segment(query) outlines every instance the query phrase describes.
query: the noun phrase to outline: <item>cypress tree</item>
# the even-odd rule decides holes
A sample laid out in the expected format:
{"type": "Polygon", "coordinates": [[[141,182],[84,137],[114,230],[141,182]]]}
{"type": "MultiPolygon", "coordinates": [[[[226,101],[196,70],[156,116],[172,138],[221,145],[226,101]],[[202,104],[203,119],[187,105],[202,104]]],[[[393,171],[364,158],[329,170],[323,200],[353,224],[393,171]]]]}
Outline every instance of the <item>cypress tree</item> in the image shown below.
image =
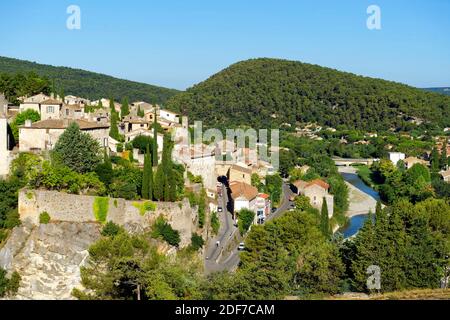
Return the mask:
{"type": "Polygon", "coordinates": [[[109,100],[109,106],[111,114],[111,115],[115,113],[116,113],[114,101],[115,100],[111,97],[109,100]]]}
{"type": "Polygon", "coordinates": [[[158,152],[157,133],[157,119],[156,106],[155,108],[154,114],[153,133],[153,139],[152,156],[153,166],[157,166],[158,164],[158,152]]]}
{"type": "Polygon", "coordinates": [[[440,161],[439,154],[435,146],[432,150],[430,157],[431,163],[431,172],[434,173],[438,173],[440,168],[440,161]]]}
{"type": "Polygon", "coordinates": [[[129,115],[130,111],[129,110],[128,99],[126,98],[125,97],[122,101],[121,112],[121,116],[122,118],[128,115],[129,115]]]}
{"type": "Polygon", "coordinates": [[[147,199],[153,199],[153,170],[151,162],[151,158],[149,148],[147,145],[147,149],[146,154],[144,158],[144,168],[142,186],[142,198],[147,199]]]}
{"type": "Polygon", "coordinates": [[[445,170],[448,164],[447,153],[447,138],[446,136],[442,147],[442,148],[440,160],[440,168],[444,170],[445,170]]]}
{"type": "Polygon", "coordinates": [[[329,223],[328,210],[327,203],[325,198],[323,198],[323,202],[321,210],[321,223],[320,225],[322,233],[328,238],[330,238],[331,234],[330,226],[329,223]]]}
{"type": "Polygon", "coordinates": [[[99,101],[98,105],[97,105],[99,109],[102,109],[103,107],[102,101],[100,97],[99,101]]]}
{"type": "Polygon", "coordinates": [[[111,113],[111,119],[109,136],[116,140],[118,140],[120,139],[119,134],[117,123],[117,113],[113,112],[115,113],[111,113]]]}

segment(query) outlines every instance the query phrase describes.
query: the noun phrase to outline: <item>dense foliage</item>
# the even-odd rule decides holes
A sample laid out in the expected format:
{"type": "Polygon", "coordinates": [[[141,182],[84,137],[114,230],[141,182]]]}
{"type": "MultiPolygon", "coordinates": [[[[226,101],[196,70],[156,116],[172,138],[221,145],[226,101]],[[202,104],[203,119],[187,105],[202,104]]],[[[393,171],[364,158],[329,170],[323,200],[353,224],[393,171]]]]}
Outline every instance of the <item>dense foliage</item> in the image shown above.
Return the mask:
{"type": "Polygon", "coordinates": [[[105,236],[89,248],[89,258],[87,266],[81,268],[82,285],[89,290],[88,294],[74,289],[74,295],[81,299],[128,300],[137,299],[147,300],[180,299],[197,299],[201,297],[199,267],[198,261],[190,255],[185,256],[178,254],[173,260],[158,252],[157,248],[146,235],[129,235],[121,227],[107,227],[114,232],[104,232],[105,236]]]}
{"type": "Polygon", "coordinates": [[[45,77],[39,77],[36,73],[32,72],[28,69],[14,70],[9,74],[7,73],[3,73],[2,63],[2,59],[0,56],[0,92],[3,93],[9,102],[17,105],[19,102],[18,98],[37,94],[42,92],[49,95],[51,90],[51,83],[49,79],[45,77]]]}
{"type": "Polygon", "coordinates": [[[76,122],[72,122],[69,126],[59,138],[53,150],[53,154],[57,161],[61,161],[64,165],[77,172],[81,173],[92,172],[100,162],[99,151],[100,153],[100,147],[98,142],[92,138],[89,134],[82,132],[76,122]]]}
{"type": "Polygon", "coordinates": [[[450,97],[413,88],[402,84],[359,76],[322,67],[298,62],[272,59],[255,59],[237,63],[201,83],[174,97],[168,101],[168,107],[177,110],[196,119],[201,119],[208,125],[221,128],[239,125],[245,125],[257,128],[278,126],[284,122],[294,125],[298,122],[316,122],[334,127],[341,126],[370,130],[379,129],[387,129],[401,126],[412,117],[418,117],[435,122],[443,127],[450,125],[450,97]]]}
{"type": "Polygon", "coordinates": [[[353,241],[346,243],[343,249],[343,255],[347,268],[347,273],[355,289],[361,291],[367,290],[366,283],[368,277],[367,268],[373,264],[381,268],[381,291],[385,292],[402,290],[414,288],[439,288],[441,280],[445,273],[444,269],[449,267],[450,239],[450,205],[443,200],[430,199],[414,205],[404,200],[398,202],[392,206],[383,210],[378,206],[374,221],[369,219],[353,241]]]}
{"type": "MultiPolygon", "coordinates": [[[[123,97],[127,96],[133,101],[143,100],[152,103],[163,103],[169,98],[179,91],[155,86],[116,78],[92,72],[64,67],[57,67],[26,61],[4,57],[0,57],[0,73],[4,73],[12,75],[17,73],[33,71],[45,80],[37,81],[37,84],[32,91],[25,91],[25,94],[42,92],[50,94],[50,83],[47,79],[52,79],[59,92],[63,89],[66,95],[72,94],[93,100],[106,97],[114,93],[114,100],[120,101],[123,97]]],[[[19,96],[23,95],[23,91],[21,90],[14,95],[19,96]]],[[[0,92],[4,91],[0,85],[0,92]]]]}

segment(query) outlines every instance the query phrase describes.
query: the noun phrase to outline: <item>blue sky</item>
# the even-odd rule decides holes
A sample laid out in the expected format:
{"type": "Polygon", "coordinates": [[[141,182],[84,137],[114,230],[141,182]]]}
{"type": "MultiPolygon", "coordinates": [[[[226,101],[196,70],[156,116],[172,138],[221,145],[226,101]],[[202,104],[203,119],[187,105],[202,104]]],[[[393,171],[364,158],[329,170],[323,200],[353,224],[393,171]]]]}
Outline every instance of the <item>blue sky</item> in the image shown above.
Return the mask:
{"type": "Polygon", "coordinates": [[[0,2],[0,55],[55,65],[69,66],[103,73],[127,79],[180,89],[184,89],[203,80],[231,64],[241,60],[259,57],[272,57],[303,61],[364,75],[402,82],[419,87],[450,86],[450,0],[347,0],[343,1],[327,0],[159,0],[113,0],[16,0],[0,2]],[[370,30],[366,28],[367,6],[375,4],[381,8],[382,30],[370,30]],[[72,4],[78,5],[81,10],[81,30],[66,29],[67,7],[72,4]]]}

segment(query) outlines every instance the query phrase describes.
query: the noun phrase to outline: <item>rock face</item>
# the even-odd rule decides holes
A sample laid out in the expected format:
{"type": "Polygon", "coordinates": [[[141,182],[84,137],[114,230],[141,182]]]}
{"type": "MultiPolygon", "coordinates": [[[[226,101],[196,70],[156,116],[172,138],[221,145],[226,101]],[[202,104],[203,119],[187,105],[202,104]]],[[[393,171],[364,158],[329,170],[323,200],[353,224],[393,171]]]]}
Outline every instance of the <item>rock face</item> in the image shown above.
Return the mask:
{"type": "Polygon", "coordinates": [[[55,222],[47,224],[35,225],[28,223],[14,229],[7,243],[0,251],[0,266],[9,272],[18,271],[22,279],[17,299],[41,299],[45,300],[64,299],[74,299],[71,295],[72,289],[80,285],[80,266],[83,266],[88,256],[88,247],[100,237],[100,223],[55,222]]]}

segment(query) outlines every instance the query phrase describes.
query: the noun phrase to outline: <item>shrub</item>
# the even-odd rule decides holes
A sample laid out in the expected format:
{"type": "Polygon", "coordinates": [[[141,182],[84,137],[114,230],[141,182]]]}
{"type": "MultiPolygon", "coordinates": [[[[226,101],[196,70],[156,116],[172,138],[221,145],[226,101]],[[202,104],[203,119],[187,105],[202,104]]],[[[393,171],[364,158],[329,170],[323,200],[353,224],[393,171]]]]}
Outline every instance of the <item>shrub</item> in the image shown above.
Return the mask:
{"type": "Polygon", "coordinates": [[[193,232],[191,239],[191,247],[194,251],[198,251],[200,249],[204,246],[204,240],[201,236],[194,233],[193,232]]]}
{"type": "Polygon", "coordinates": [[[3,297],[8,296],[12,296],[16,295],[19,288],[21,279],[20,275],[16,272],[13,272],[10,279],[9,280],[6,276],[7,273],[5,269],[0,268],[0,298],[3,297]]]}
{"type": "Polygon", "coordinates": [[[214,234],[217,234],[220,228],[220,222],[218,216],[216,212],[213,212],[211,218],[211,226],[214,234]]]}
{"type": "Polygon", "coordinates": [[[124,144],[121,143],[117,144],[117,152],[123,152],[123,145],[124,144]]]}
{"type": "Polygon", "coordinates": [[[160,216],[156,221],[153,227],[152,233],[152,237],[157,238],[161,238],[171,245],[174,246],[178,247],[180,242],[181,241],[180,236],[178,231],[173,229],[170,224],[165,221],[164,217],[160,216]]]}
{"type": "Polygon", "coordinates": [[[106,223],[101,232],[101,233],[103,236],[112,237],[116,236],[117,234],[123,230],[120,226],[111,221],[110,221],[106,223]]]}
{"type": "Polygon", "coordinates": [[[39,217],[39,220],[41,224],[47,224],[49,223],[51,218],[50,219],[50,215],[46,212],[42,212],[39,217]]]}
{"type": "Polygon", "coordinates": [[[239,218],[238,223],[238,225],[241,235],[243,235],[248,231],[254,220],[255,214],[255,212],[246,209],[242,209],[238,214],[239,218]]]}
{"type": "Polygon", "coordinates": [[[109,208],[109,198],[103,197],[96,197],[94,201],[93,206],[94,215],[97,221],[105,224],[107,216],[109,208]]]}
{"type": "Polygon", "coordinates": [[[5,228],[10,229],[20,225],[21,223],[17,208],[15,209],[10,211],[6,214],[6,218],[4,224],[5,228]]]}

